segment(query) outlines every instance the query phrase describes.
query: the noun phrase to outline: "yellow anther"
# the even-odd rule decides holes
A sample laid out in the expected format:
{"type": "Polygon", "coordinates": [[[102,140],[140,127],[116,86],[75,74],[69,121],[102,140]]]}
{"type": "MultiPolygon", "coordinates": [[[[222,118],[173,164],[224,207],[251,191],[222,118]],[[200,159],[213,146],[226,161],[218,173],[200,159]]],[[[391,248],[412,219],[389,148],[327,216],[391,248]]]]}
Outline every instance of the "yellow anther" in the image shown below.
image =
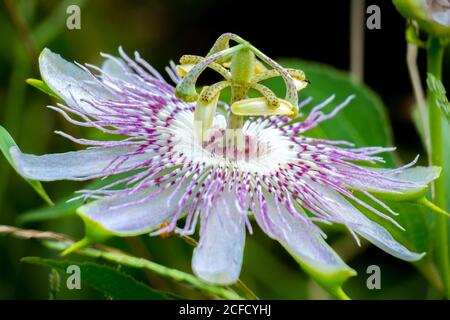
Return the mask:
{"type": "Polygon", "coordinates": [[[219,96],[221,91],[232,84],[228,81],[220,81],[210,86],[205,88],[201,93],[199,97],[200,101],[201,99],[203,103],[208,103],[212,102],[215,98],[219,96]]]}
{"type": "MultiPolygon", "coordinates": [[[[219,95],[220,92],[214,96],[211,100],[207,102],[200,98],[198,99],[195,107],[194,116],[194,124],[197,137],[202,140],[207,138],[209,129],[212,127],[214,120],[216,112],[219,95]]],[[[209,87],[205,86],[200,94],[200,97],[207,95],[207,90],[208,92],[209,87]]]]}
{"type": "MultiPolygon", "coordinates": [[[[286,69],[287,73],[292,77],[296,90],[299,91],[305,88],[309,83],[309,81],[305,79],[305,75],[303,71],[295,69],[286,69]]],[[[273,69],[269,70],[267,70],[263,72],[258,73],[253,77],[252,82],[255,83],[275,77],[280,76],[280,74],[277,70],[273,69]]]]}
{"type": "MultiPolygon", "coordinates": [[[[178,76],[183,77],[198,63],[202,61],[205,58],[201,56],[191,55],[184,55],[179,59],[180,65],[176,66],[178,76]]],[[[208,65],[208,67],[222,75],[225,79],[229,80],[231,79],[231,75],[229,71],[221,65],[219,63],[213,62],[208,65]]]]}
{"type": "Polygon", "coordinates": [[[251,87],[261,93],[266,100],[267,100],[269,108],[274,109],[278,108],[279,106],[279,100],[275,93],[267,87],[263,85],[258,83],[255,83],[251,85],[251,87]]]}
{"type": "Polygon", "coordinates": [[[176,67],[177,75],[180,77],[184,77],[195,65],[196,64],[187,64],[183,65],[177,65],[176,67]]]}
{"type": "Polygon", "coordinates": [[[180,64],[184,65],[191,64],[196,64],[202,60],[203,58],[204,57],[193,55],[184,55],[179,59],[180,64]]]}
{"type": "Polygon", "coordinates": [[[257,59],[255,66],[255,74],[257,74],[267,71],[267,69],[263,63],[258,60],[257,59]]]}
{"type": "Polygon", "coordinates": [[[297,91],[299,91],[305,88],[310,82],[307,80],[306,79],[305,74],[302,70],[294,69],[287,69],[288,74],[293,78],[297,91]]]}
{"type": "Polygon", "coordinates": [[[241,116],[273,116],[271,115],[285,116],[293,118],[298,115],[298,107],[293,105],[287,101],[283,99],[279,99],[279,107],[275,109],[271,109],[267,101],[263,96],[258,98],[252,98],[241,100],[236,102],[231,105],[231,110],[233,114],[241,116]]]}
{"type": "Polygon", "coordinates": [[[293,78],[294,83],[297,90],[298,91],[299,91],[305,88],[310,82],[306,80],[299,80],[295,78],[293,78]]]}

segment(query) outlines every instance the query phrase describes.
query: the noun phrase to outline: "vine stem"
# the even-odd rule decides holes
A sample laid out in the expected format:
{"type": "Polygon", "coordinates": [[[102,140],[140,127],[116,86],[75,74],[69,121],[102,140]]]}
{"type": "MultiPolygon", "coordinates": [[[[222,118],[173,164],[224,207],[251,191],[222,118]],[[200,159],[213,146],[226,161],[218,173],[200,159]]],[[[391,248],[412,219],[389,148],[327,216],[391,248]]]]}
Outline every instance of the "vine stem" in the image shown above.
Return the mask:
{"type": "Polygon", "coordinates": [[[351,300],[351,298],[344,292],[342,288],[339,288],[334,294],[335,297],[340,300],[351,300]]]}
{"type": "MultiPolygon", "coordinates": [[[[184,282],[208,294],[230,300],[240,300],[244,299],[236,293],[226,288],[205,283],[192,275],[175,269],[169,268],[151,261],[145,259],[132,256],[115,250],[107,251],[89,247],[75,251],[77,254],[93,258],[106,260],[130,267],[134,268],[150,270],[160,275],[180,282],[184,282]]],[[[44,244],[51,249],[58,250],[65,250],[71,243],[50,241],[44,241],[44,244]]]]}
{"type": "MultiPolygon", "coordinates": [[[[149,270],[161,276],[178,282],[182,282],[200,291],[213,296],[229,300],[243,300],[241,296],[229,288],[205,283],[193,275],[176,269],[169,268],[149,260],[142,258],[133,256],[119,250],[103,245],[97,245],[94,247],[89,247],[78,250],[74,253],[96,259],[101,259],[109,261],[134,268],[149,270]]],[[[27,229],[20,229],[15,227],[4,225],[0,225],[0,235],[9,235],[17,238],[26,239],[34,239],[41,240],[45,246],[53,250],[62,251],[73,245],[74,241],[66,235],[53,232],[27,229]]]]}
{"type": "MultiPolygon", "coordinates": [[[[447,217],[436,213],[434,221],[435,247],[435,251],[437,263],[443,281],[444,293],[445,297],[450,299],[450,269],[449,254],[447,217]]],[[[431,164],[435,166],[443,167],[444,162],[443,149],[442,116],[436,101],[436,97],[432,90],[428,90],[429,123],[431,150],[431,164]]],[[[442,79],[442,65],[444,48],[439,39],[431,36],[428,42],[427,55],[428,53],[427,69],[428,73],[434,75],[438,81],[442,79]]],[[[446,208],[445,185],[445,176],[442,175],[434,181],[432,196],[433,203],[438,207],[442,208],[446,208]]]]}
{"type": "Polygon", "coordinates": [[[364,73],[364,52],[365,26],[365,10],[366,8],[364,0],[351,0],[350,18],[350,40],[350,68],[351,74],[354,79],[358,81],[363,81],[364,73]]]}

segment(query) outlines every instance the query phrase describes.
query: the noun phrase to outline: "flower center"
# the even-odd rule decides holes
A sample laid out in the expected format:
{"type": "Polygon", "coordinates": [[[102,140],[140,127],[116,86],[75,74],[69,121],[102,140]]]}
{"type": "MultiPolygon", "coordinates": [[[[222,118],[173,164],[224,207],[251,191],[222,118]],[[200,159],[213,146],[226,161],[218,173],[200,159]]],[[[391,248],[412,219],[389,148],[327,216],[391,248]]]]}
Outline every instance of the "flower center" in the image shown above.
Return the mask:
{"type": "Polygon", "coordinates": [[[267,174],[275,172],[282,166],[287,165],[296,155],[296,149],[289,137],[285,136],[281,130],[268,124],[264,121],[248,121],[244,124],[242,129],[228,129],[224,118],[219,115],[215,117],[213,127],[203,136],[207,139],[200,141],[192,128],[195,122],[193,112],[186,110],[178,113],[169,127],[174,153],[178,154],[176,165],[183,165],[186,161],[214,167],[225,167],[236,168],[241,172],[267,174]]]}
{"type": "MultiPolygon", "coordinates": [[[[201,124],[194,128],[197,137],[202,144],[210,144],[210,136],[204,134],[213,128],[213,123],[221,91],[226,88],[231,87],[231,111],[226,125],[228,129],[241,130],[246,116],[284,116],[294,118],[298,115],[298,91],[303,89],[308,83],[302,70],[284,68],[246,41],[238,36],[230,33],[226,33],[219,37],[206,57],[187,55],[182,56],[177,71],[182,80],[178,83],[175,92],[176,96],[184,101],[196,103],[194,116],[195,122],[201,124]],[[197,81],[200,75],[206,68],[210,68],[222,75],[224,80],[202,88],[200,95],[197,91],[197,81]],[[267,79],[279,76],[284,80],[286,87],[286,94],[284,99],[278,98],[274,92],[260,82],[267,79]],[[254,89],[262,95],[258,98],[247,98],[248,89],[254,89]],[[230,46],[230,41],[234,41],[238,45],[230,46]]],[[[236,150],[232,153],[237,157],[250,155],[252,151],[239,148],[239,142],[226,141],[226,134],[222,145],[214,147],[214,151],[220,150],[236,150]]],[[[246,136],[240,140],[247,140],[246,136]]]]}
{"type": "Polygon", "coordinates": [[[270,149],[270,145],[266,142],[259,141],[256,137],[242,132],[242,130],[230,129],[213,129],[211,134],[207,140],[202,142],[202,148],[213,156],[221,157],[225,160],[236,161],[253,161],[266,155],[270,149]]]}

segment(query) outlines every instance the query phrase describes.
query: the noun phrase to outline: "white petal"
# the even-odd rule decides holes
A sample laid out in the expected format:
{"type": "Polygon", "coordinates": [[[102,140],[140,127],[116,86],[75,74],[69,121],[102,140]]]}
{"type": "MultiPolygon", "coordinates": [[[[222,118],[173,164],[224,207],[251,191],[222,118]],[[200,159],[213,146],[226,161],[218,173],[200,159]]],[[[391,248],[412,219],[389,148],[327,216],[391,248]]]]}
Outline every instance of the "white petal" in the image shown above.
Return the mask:
{"type": "MultiPolygon", "coordinates": [[[[26,178],[43,181],[68,180],[86,180],[100,174],[119,156],[133,151],[134,149],[123,147],[101,148],[95,148],[72,152],[40,155],[41,156],[22,153],[18,147],[12,147],[10,151],[13,161],[19,173],[26,178]]],[[[127,161],[120,165],[120,169],[124,169],[151,157],[147,154],[130,157],[127,161]]]]}
{"type": "Polygon", "coordinates": [[[87,103],[82,101],[84,99],[90,101],[94,98],[103,99],[114,99],[115,96],[102,86],[88,73],[73,63],[67,61],[58,54],[52,52],[46,48],[42,52],[39,58],[39,65],[42,78],[47,85],[70,106],[87,112],[96,113],[99,112],[87,103]]]}
{"type": "Polygon", "coordinates": [[[378,189],[368,185],[364,188],[367,191],[381,194],[393,199],[405,200],[419,198],[425,195],[428,189],[429,184],[440,176],[441,168],[431,166],[427,167],[415,166],[417,167],[410,168],[397,172],[392,170],[380,169],[370,169],[379,172],[390,178],[403,181],[412,182],[415,184],[400,190],[392,191],[384,189],[378,189]]]}
{"type": "Polygon", "coordinates": [[[130,68],[123,60],[123,59],[116,57],[118,58],[112,59],[114,58],[107,58],[104,62],[102,66],[102,70],[107,76],[115,78],[126,81],[128,81],[132,79],[131,74],[133,74],[132,70],[130,68]]]}
{"type": "Polygon", "coordinates": [[[406,169],[398,173],[388,174],[392,177],[400,180],[404,180],[408,181],[413,182],[419,185],[424,186],[428,185],[431,182],[439,177],[441,172],[441,168],[437,167],[432,167],[434,166],[428,167],[417,166],[415,167],[406,169]]]}
{"type": "Polygon", "coordinates": [[[195,274],[206,282],[225,285],[234,283],[238,279],[242,264],[245,239],[245,223],[241,212],[236,209],[232,195],[226,194],[222,198],[218,199],[212,208],[208,216],[205,228],[201,234],[200,244],[195,248],[192,261],[192,268],[195,274]]]}
{"type": "Polygon", "coordinates": [[[424,255],[424,253],[420,254],[412,252],[395,240],[387,230],[383,227],[369,219],[341,195],[335,191],[331,189],[312,182],[310,184],[322,197],[322,201],[326,202],[329,207],[329,213],[340,219],[353,230],[383,250],[398,258],[408,261],[415,261],[421,259],[424,255]]]}
{"type": "Polygon", "coordinates": [[[301,80],[294,78],[293,77],[293,81],[295,85],[297,91],[299,91],[307,87],[309,83],[307,81],[301,80]]]}
{"type": "MultiPolygon", "coordinates": [[[[272,199],[266,196],[268,211],[272,220],[276,226],[276,233],[270,235],[279,241],[292,255],[298,259],[301,264],[305,269],[313,274],[324,276],[331,275],[339,278],[340,274],[344,278],[356,274],[355,271],[345,264],[342,260],[326,242],[318,232],[310,225],[294,217],[280,204],[280,211],[278,212],[272,199]]],[[[258,218],[258,215],[254,215],[257,219],[258,223],[263,224],[258,218]]]]}
{"type": "Polygon", "coordinates": [[[79,208],[77,212],[84,218],[86,218],[118,236],[132,236],[147,233],[159,226],[173,217],[177,210],[179,201],[183,193],[184,189],[180,188],[174,197],[172,194],[174,189],[170,189],[154,196],[148,197],[158,191],[158,187],[153,187],[142,191],[131,194],[122,194],[94,201],[79,208]]]}

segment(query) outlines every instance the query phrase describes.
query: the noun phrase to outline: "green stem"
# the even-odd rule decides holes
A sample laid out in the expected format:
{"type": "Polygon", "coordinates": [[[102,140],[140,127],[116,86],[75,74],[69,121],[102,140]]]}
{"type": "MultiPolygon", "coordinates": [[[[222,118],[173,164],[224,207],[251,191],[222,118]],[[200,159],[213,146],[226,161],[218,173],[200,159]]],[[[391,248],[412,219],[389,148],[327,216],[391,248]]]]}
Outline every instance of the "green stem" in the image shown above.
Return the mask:
{"type": "MultiPolygon", "coordinates": [[[[438,267],[444,284],[444,295],[450,299],[450,272],[447,217],[436,212],[434,222],[435,246],[435,250],[438,267]]],[[[431,144],[431,164],[435,166],[443,167],[444,162],[443,149],[442,116],[436,101],[435,95],[430,89],[428,95],[429,117],[429,125],[431,144]]],[[[437,80],[442,80],[442,65],[444,48],[438,38],[430,37],[428,44],[428,58],[427,71],[435,76],[437,80]]],[[[446,208],[445,187],[445,176],[442,175],[434,181],[433,190],[433,202],[437,207],[446,208]]]]}
{"type": "MultiPolygon", "coordinates": [[[[208,284],[200,280],[194,276],[185,272],[163,266],[151,261],[141,258],[135,257],[115,249],[103,245],[96,248],[85,248],[77,250],[75,253],[80,255],[107,260],[132,267],[150,270],[161,276],[177,281],[183,282],[203,292],[220,298],[234,300],[239,299],[243,299],[239,294],[225,287],[208,284]]],[[[49,231],[43,231],[28,229],[22,229],[6,225],[0,225],[0,235],[7,235],[22,239],[33,239],[42,240],[44,245],[53,250],[61,251],[65,250],[73,245],[73,240],[66,235],[49,231]]]]}
{"type": "Polygon", "coordinates": [[[450,213],[449,213],[443,209],[437,206],[432,202],[427,199],[428,198],[423,197],[422,199],[418,200],[418,203],[420,203],[427,207],[431,210],[438,214],[440,214],[445,216],[448,218],[450,218],[450,213]]]}
{"type": "MultiPolygon", "coordinates": [[[[255,54],[248,48],[246,47],[233,54],[233,56],[230,70],[232,75],[232,103],[242,100],[247,98],[248,88],[254,73],[256,61],[255,54]]],[[[243,117],[231,113],[228,123],[228,129],[239,129],[243,127],[243,117]]]]}
{"type": "MultiPolygon", "coordinates": [[[[150,270],[164,277],[177,281],[186,283],[208,294],[219,297],[223,299],[234,300],[244,299],[236,293],[226,288],[208,284],[189,274],[178,270],[169,268],[151,261],[145,259],[132,256],[119,252],[108,251],[92,248],[82,248],[74,253],[93,258],[106,260],[130,267],[150,270]]],[[[51,249],[60,251],[61,250],[65,250],[70,247],[71,243],[60,241],[45,241],[44,244],[51,249]]]]}
{"type": "MultiPolygon", "coordinates": [[[[247,96],[247,89],[246,89],[241,86],[232,86],[232,103],[245,99],[247,96]]],[[[232,113],[231,112],[228,122],[228,126],[227,124],[228,129],[239,129],[243,127],[243,116],[236,115],[232,113]]]]}
{"type": "Polygon", "coordinates": [[[351,298],[345,293],[341,287],[339,287],[334,293],[333,295],[338,299],[341,300],[351,300],[351,298]]]}

